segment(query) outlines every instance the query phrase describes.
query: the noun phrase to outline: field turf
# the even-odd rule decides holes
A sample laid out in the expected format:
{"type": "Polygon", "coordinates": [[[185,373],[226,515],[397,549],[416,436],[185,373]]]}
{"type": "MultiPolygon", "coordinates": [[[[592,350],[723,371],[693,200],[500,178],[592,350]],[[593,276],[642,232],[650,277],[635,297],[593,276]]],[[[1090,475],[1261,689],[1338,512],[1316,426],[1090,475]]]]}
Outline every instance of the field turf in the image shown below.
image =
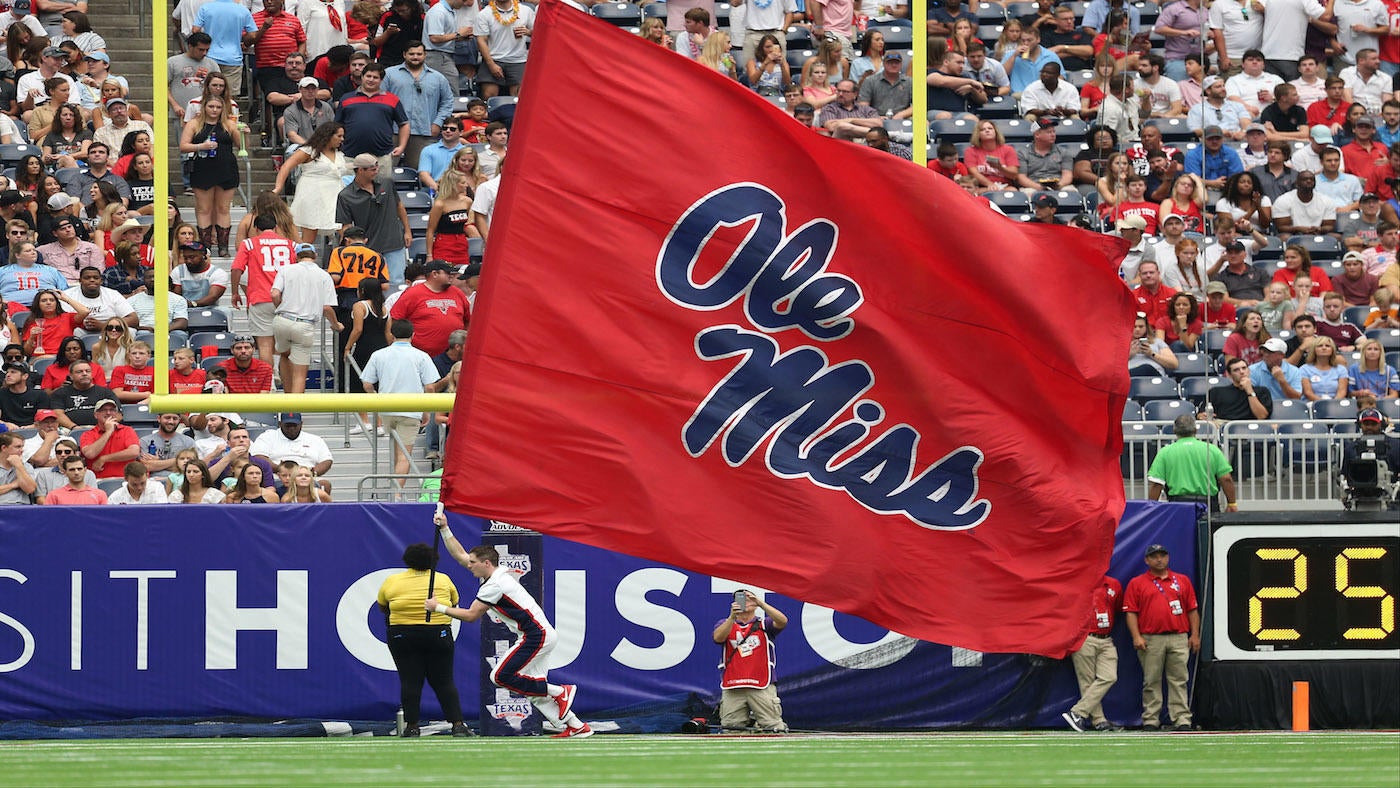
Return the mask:
{"type": "Polygon", "coordinates": [[[780,737],[596,735],[587,740],[426,738],[408,741],[391,738],[53,741],[0,742],[0,773],[6,786],[39,788],[43,786],[335,786],[574,786],[583,785],[934,786],[1174,786],[1208,788],[1215,786],[1303,786],[1395,788],[1400,785],[1400,732],[1341,732],[1233,734],[1085,734],[1032,732],[1028,733],[829,734],[780,737]]]}

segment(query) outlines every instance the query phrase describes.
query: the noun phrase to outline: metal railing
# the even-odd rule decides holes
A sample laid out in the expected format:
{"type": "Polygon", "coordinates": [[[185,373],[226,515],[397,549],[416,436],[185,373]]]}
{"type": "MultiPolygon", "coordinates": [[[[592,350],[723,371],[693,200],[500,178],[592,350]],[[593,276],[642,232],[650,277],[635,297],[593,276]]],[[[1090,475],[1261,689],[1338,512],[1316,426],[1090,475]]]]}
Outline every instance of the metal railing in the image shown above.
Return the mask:
{"type": "MultiPolygon", "coordinates": [[[[1359,436],[1353,420],[1316,420],[1312,421],[1272,421],[1198,422],[1198,438],[1219,446],[1232,465],[1238,499],[1245,509],[1328,509],[1340,507],[1339,473],[1344,445],[1359,436]]],[[[1127,498],[1147,498],[1147,472],[1158,451],[1176,440],[1169,421],[1124,422],[1124,447],[1120,462],[1127,498]]]]}
{"type": "Polygon", "coordinates": [[[439,489],[435,486],[424,487],[424,481],[431,480],[435,482],[440,480],[440,473],[411,473],[404,476],[372,473],[362,477],[357,484],[356,500],[362,502],[437,502],[439,489]]]}

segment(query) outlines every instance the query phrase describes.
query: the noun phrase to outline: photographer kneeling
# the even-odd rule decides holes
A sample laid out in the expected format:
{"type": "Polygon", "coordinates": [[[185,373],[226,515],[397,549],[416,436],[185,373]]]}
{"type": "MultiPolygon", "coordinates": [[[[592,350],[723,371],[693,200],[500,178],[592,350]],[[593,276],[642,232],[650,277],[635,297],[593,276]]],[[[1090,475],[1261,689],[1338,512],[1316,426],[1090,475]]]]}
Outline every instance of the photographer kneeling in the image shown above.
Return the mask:
{"type": "Polygon", "coordinates": [[[1396,507],[1395,489],[1397,479],[1400,475],[1400,437],[1385,434],[1386,421],[1384,416],[1373,407],[1359,412],[1357,421],[1362,437],[1348,441],[1343,450],[1341,469],[1342,499],[1345,508],[1380,509],[1396,507]]]}

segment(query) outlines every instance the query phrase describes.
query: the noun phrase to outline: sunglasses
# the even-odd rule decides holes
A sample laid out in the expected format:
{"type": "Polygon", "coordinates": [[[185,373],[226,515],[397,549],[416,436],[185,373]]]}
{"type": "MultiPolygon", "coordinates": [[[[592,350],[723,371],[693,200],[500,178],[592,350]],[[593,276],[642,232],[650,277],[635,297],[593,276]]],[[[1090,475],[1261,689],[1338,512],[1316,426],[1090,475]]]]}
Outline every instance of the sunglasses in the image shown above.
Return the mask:
{"type": "Polygon", "coordinates": [[[106,326],[105,329],[108,332],[124,332],[124,326],[117,326],[106,326]]]}
{"type": "Polygon", "coordinates": [[[56,456],[62,456],[76,454],[76,452],[72,450],[68,449],[55,449],[53,453],[56,456]]]}

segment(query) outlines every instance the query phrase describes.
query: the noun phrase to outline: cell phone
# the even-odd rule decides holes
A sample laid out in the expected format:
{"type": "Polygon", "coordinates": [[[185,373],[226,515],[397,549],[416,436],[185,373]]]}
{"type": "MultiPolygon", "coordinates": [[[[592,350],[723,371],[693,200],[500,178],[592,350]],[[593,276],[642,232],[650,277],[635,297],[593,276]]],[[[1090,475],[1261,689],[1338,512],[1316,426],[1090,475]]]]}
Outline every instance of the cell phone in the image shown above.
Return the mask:
{"type": "Polygon", "coordinates": [[[747,601],[747,596],[745,591],[741,589],[734,592],[733,597],[734,604],[739,605],[741,610],[746,607],[747,601]]]}

